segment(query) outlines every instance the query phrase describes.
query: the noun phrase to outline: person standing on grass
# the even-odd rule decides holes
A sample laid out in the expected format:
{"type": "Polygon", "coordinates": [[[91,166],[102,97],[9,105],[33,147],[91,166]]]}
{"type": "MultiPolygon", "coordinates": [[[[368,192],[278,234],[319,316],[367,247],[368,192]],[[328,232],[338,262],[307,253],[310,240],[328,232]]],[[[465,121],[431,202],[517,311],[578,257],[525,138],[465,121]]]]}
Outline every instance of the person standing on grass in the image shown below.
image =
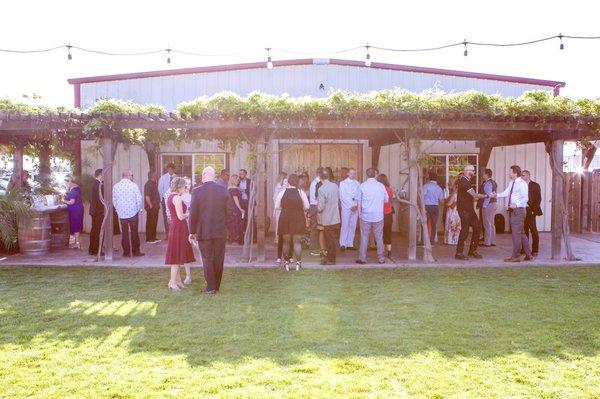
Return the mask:
{"type": "Polygon", "coordinates": [[[161,201],[157,183],[158,177],[156,172],[150,171],[148,174],[148,180],[144,186],[144,207],[147,213],[146,224],[146,242],[154,244],[160,242],[157,238],[156,231],[161,201]]]}
{"type": "Polygon", "coordinates": [[[394,209],[392,203],[392,201],[395,196],[393,188],[385,174],[379,174],[377,177],[377,181],[383,184],[386,190],[388,197],[388,201],[384,203],[384,215],[383,238],[383,242],[385,246],[386,252],[386,256],[390,259],[392,259],[392,253],[391,249],[392,243],[392,229],[394,209]]]}
{"type": "Polygon", "coordinates": [[[482,210],[484,233],[484,241],[483,246],[488,247],[495,246],[496,232],[494,222],[494,218],[497,211],[497,199],[490,197],[492,193],[497,192],[497,184],[492,178],[492,169],[485,169],[483,176],[484,183],[482,183],[481,192],[488,197],[479,199],[478,204],[482,210]]]}
{"type": "Polygon", "coordinates": [[[471,184],[471,179],[475,173],[475,169],[473,165],[466,165],[464,169],[464,173],[459,179],[457,189],[457,208],[461,222],[461,228],[457,246],[455,258],[461,260],[467,260],[470,258],[481,259],[482,257],[477,251],[478,244],[480,233],[480,223],[474,208],[474,200],[481,198],[473,188],[471,184]],[[469,226],[473,231],[467,257],[463,253],[466,240],[469,234],[469,226]]]}
{"type": "Polygon", "coordinates": [[[322,184],[318,191],[318,210],[322,225],[325,245],[325,256],[320,263],[323,265],[336,265],[336,251],[338,239],[336,235],[340,225],[339,198],[339,189],[337,185],[331,181],[333,174],[329,167],[322,170],[321,180],[322,184]]]}
{"type": "Polygon", "coordinates": [[[512,256],[503,260],[506,262],[521,262],[520,252],[523,247],[525,252],[525,261],[529,261],[533,260],[531,249],[528,238],[524,230],[525,217],[527,212],[526,210],[529,199],[529,189],[525,179],[523,181],[521,168],[517,165],[512,165],[509,170],[509,174],[510,182],[507,188],[501,193],[492,193],[491,198],[508,198],[507,203],[513,246],[512,256]]]}
{"type": "Polygon", "coordinates": [[[340,191],[341,215],[341,231],[339,243],[342,251],[349,249],[354,249],[354,242],[356,227],[358,220],[357,192],[360,184],[356,179],[357,172],[354,168],[350,168],[347,174],[347,178],[341,181],[339,185],[340,191]]]}
{"type": "Polygon", "coordinates": [[[140,250],[140,242],[138,230],[139,219],[139,215],[143,210],[143,202],[141,193],[139,188],[133,180],[133,174],[131,170],[127,170],[122,173],[122,179],[113,186],[113,201],[114,207],[118,215],[121,227],[123,254],[124,257],[137,257],[145,255],[140,250]]]}
{"type": "Polygon", "coordinates": [[[169,225],[169,218],[167,213],[166,200],[169,192],[172,179],[176,176],[174,172],[175,168],[174,163],[169,163],[166,167],[166,173],[161,176],[158,182],[158,189],[161,200],[161,204],[163,212],[163,217],[165,232],[168,237],[169,225]]]}
{"type": "Polygon", "coordinates": [[[190,211],[190,232],[189,239],[198,241],[202,257],[204,273],[207,285],[202,295],[214,295],[219,291],[222,277],[225,252],[225,246],[227,238],[227,226],[231,217],[230,195],[226,189],[216,184],[214,180],[215,172],[213,167],[207,166],[202,173],[203,185],[193,190],[190,211]]]}
{"type": "Polygon", "coordinates": [[[68,191],[63,202],[67,204],[67,208],[69,219],[70,233],[74,238],[74,244],[71,248],[81,249],[80,238],[80,234],[83,229],[84,208],[82,200],[81,190],[71,176],[66,179],[68,191]]]}
{"type": "Polygon", "coordinates": [[[536,217],[544,215],[541,208],[541,189],[539,184],[531,180],[531,174],[528,170],[524,170],[522,174],[522,178],[528,185],[528,195],[529,199],[527,205],[527,214],[525,219],[524,230],[528,238],[531,231],[532,245],[532,256],[537,256],[539,249],[539,234],[537,228],[536,217]]]}
{"type": "MultiPolygon", "coordinates": [[[[100,233],[105,211],[103,201],[103,169],[96,169],[94,176],[95,178],[90,189],[90,204],[89,213],[91,217],[91,222],[90,239],[88,253],[94,256],[98,254],[100,238],[100,233]]],[[[100,255],[104,255],[102,250],[100,255]]]]}
{"type": "Polygon", "coordinates": [[[297,271],[301,268],[302,245],[301,240],[306,231],[307,223],[306,212],[309,208],[309,203],[308,198],[305,192],[298,188],[299,178],[297,174],[291,174],[288,180],[288,186],[280,192],[275,200],[275,209],[280,210],[280,222],[276,232],[281,238],[283,244],[282,253],[285,251],[284,264],[285,270],[289,272],[290,263],[292,262],[291,255],[293,251],[295,262],[295,267],[297,271]]]}
{"type": "Polygon", "coordinates": [[[385,263],[385,259],[383,239],[384,213],[384,204],[390,200],[384,185],[375,179],[379,172],[374,168],[370,168],[366,170],[367,180],[360,185],[357,194],[357,199],[359,212],[360,230],[361,235],[360,242],[359,259],[355,262],[358,264],[366,264],[367,249],[371,232],[374,233],[377,250],[378,263],[382,264],[385,263]]]}
{"type": "Polygon", "coordinates": [[[437,184],[437,175],[431,171],[428,176],[429,181],[423,185],[423,192],[427,221],[427,227],[431,245],[432,245],[436,242],[437,228],[437,223],[440,211],[440,205],[445,198],[444,190],[437,184]]]}
{"type": "MultiPolygon", "coordinates": [[[[187,221],[188,215],[188,208],[183,200],[182,196],[185,192],[187,183],[185,179],[177,177],[172,180],[170,189],[171,193],[167,200],[167,204],[171,217],[168,235],[169,237],[167,245],[165,260],[165,264],[171,266],[170,280],[167,287],[173,291],[180,291],[184,286],[180,274],[180,266],[194,262],[195,259],[190,241],[188,240],[189,232],[187,221]]],[[[191,282],[191,275],[189,274],[185,277],[191,282]]]]}

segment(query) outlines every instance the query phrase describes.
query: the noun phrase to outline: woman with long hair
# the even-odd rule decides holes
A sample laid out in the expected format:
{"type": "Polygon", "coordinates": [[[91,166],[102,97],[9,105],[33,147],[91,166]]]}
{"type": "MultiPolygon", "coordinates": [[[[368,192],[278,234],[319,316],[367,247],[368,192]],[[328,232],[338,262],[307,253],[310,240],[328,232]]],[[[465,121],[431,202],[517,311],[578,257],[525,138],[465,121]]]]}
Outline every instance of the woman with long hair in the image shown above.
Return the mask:
{"type": "Polygon", "coordinates": [[[74,238],[74,244],[72,248],[81,249],[80,238],[79,240],[80,234],[83,229],[84,208],[82,200],[82,194],[79,186],[70,175],[66,179],[67,187],[68,191],[63,202],[67,204],[67,208],[69,219],[70,233],[74,238]]]}
{"type": "Polygon", "coordinates": [[[297,271],[301,268],[302,245],[301,240],[306,230],[306,212],[309,208],[308,198],[305,192],[298,188],[299,178],[297,174],[291,174],[288,180],[288,187],[280,192],[275,201],[275,208],[281,211],[279,224],[277,233],[282,237],[284,245],[285,256],[284,263],[285,270],[288,272],[292,261],[291,255],[293,251],[293,257],[295,261],[295,267],[297,271]]]}
{"type": "Polygon", "coordinates": [[[386,175],[382,173],[378,175],[377,180],[384,185],[389,198],[388,202],[384,202],[384,216],[383,239],[386,250],[386,256],[391,259],[392,251],[391,253],[392,237],[392,229],[394,209],[392,205],[392,201],[395,197],[394,191],[386,175]]]}
{"type": "Polygon", "coordinates": [[[195,261],[192,247],[188,239],[189,235],[189,230],[187,221],[188,215],[188,208],[182,198],[186,190],[187,182],[184,178],[174,177],[171,183],[170,189],[171,193],[167,199],[166,204],[169,210],[171,217],[171,221],[169,225],[168,240],[166,255],[164,264],[172,266],[168,286],[173,291],[180,291],[184,286],[180,274],[180,266],[195,261]]]}
{"type": "Polygon", "coordinates": [[[241,191],[239,188],[239,177],[236,173],[230,176],[228,187],[228,191],[231,198],[232,216],[228,227],[229,235],[229,243],[236,243],[242,246],[244,242],[243,221],[245,214],[241,200],[241,191]]]}

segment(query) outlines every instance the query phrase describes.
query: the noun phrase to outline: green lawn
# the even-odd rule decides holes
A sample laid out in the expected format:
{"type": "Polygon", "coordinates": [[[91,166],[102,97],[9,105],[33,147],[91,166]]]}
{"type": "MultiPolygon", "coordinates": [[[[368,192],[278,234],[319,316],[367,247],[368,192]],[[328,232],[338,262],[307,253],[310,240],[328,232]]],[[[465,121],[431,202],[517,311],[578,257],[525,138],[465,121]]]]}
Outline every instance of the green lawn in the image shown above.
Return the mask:
{"type": "Polygon", "coordinates": [[[459,398],[600,398],[600,268],[335,270],[304,270],[300,273],[275,270],[226,270],[222,292],[214,297],[200,297],[201,277],[199,270],[192,288],[176,295],[166,290],[167,269],[58,268],[0,268],[0,397],[79,398],[196,397],[309,398],[388,397],[459,398]]]}

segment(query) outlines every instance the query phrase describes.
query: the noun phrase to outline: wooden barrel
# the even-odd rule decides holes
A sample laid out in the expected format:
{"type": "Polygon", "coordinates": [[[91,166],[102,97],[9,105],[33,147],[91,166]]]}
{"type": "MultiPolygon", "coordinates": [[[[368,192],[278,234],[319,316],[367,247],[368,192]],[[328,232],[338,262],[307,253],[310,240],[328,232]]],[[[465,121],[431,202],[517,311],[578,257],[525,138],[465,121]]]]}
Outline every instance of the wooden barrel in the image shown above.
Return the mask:
{"type": "Polygon", "coordinates": [[[45,255],[49,253],[51,244],[51,227],[50,216],[45,212],[34,212],[31,213],[31,218],[28,223],[20,220],[18,224],[18,232],[19,248],[21,253],[26,255],[37,256],[45,255]]]}
{"type": "Polygon", "coordinates": [[[69,249],[70,229],[69,218],[67,208],[61,209],[50,212],[51,230],[51,249],[69,249]]]}

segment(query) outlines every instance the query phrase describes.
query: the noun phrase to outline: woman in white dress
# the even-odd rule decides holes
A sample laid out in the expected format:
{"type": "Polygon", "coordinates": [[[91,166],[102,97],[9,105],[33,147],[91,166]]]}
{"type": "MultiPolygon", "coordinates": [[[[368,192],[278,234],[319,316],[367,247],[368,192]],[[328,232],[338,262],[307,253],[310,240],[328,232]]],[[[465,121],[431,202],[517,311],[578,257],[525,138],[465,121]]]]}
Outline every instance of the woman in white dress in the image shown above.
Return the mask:
{"type": "Polygon", "coordinates": [[[452,193],[446,202],[447,208],[445,226],[444,243],[448,245],[457,245],[461,229],[461,224],[460,217],[457,210],[457,184],[460,174],[455,181],[453,188],[452,193]]]}

